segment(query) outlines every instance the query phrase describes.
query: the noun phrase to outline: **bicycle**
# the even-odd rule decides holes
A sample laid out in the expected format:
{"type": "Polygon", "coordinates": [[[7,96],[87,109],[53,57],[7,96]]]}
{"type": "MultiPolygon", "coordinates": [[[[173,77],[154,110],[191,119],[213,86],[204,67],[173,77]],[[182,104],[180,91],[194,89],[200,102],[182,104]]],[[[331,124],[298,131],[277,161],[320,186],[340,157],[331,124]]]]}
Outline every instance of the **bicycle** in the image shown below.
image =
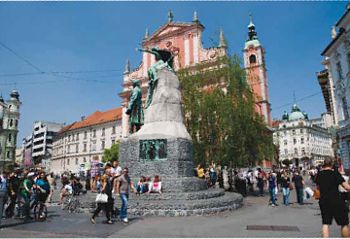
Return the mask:
{"type": "Polygon", "coordinates": [[[43,221],[46,220],[48,213],[47,207],[45,203],[45,202],[47,198],[47,194],[46,192],[44,193],[38,190],[37,191],[34,198],[35,198],[32,207],[33,207],[34,219],[43,221]]]}
{"type": "Polygon", "coordinates": [[[66,198],[64,203],[63,210],[67,210],[70,213],[79,213],[81,212],[80,207],[81,209],[81,203],[76,195],[75,197],[74,194],[69,194],[66,198]]]}

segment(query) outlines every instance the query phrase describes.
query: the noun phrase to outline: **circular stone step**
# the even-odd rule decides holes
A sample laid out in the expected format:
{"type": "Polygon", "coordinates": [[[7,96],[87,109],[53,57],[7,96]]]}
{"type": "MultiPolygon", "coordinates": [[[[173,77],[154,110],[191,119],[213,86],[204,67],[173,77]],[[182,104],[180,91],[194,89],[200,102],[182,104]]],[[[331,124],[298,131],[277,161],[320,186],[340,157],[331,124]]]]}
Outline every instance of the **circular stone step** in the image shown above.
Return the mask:
{"type": "Polygon", "coordinates": [[[139,195],[131,194],[130,196],[130,200],[137,201],[142,201],[169,200],[198,200],[212,198],[223,196],[225,194],[225,190],[220,188],[216,189],[212,189],[204,190],[193,192],[185,192],[171,193],[173,192],[158,194],[160,193],[149,193],[151,194],[146,193],[139,195]]]}
{"type": "Polygon", "coordinates": [[[162,216],[179,216],[200,215],[207,214],[216,213],[228,210],[233,210],[243,205],[243,198],[240,194],[234,193],[225,193],[225,195],[217,197],[198,200],[170,200],[164,201],[158,200],[150,201],[137,201],[129,200],[129,213],[136,216],[145,216],[149,215],[162,216]]]}

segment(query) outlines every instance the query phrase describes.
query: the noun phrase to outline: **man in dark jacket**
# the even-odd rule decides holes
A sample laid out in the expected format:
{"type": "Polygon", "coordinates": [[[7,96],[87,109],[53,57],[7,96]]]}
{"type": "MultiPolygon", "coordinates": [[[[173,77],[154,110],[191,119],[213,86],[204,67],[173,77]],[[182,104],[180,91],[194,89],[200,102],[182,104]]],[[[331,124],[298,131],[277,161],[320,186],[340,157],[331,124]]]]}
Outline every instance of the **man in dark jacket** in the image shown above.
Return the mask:
{"type": "Polygon", "coordinates": [[[301,205],[303,205],[304,187],[304,183],[305,185],[303,178],[299,173],[299,171],[296,171],[294,177],[293,175],[292,181],[294,182],[295,186],[295,188],[297,196],[297,202],[301,205]]]}
{"type": "Polygon", "coordinates": [[[17,173],[18,172],[16,169],[15,171],[11,173],[8,182],[8,194],[10,199],[10,203],[6,210],[5,214],[7,218],[13,217],[14,216],[14,212],[15,206],[17,199],[19,191],[20,183],[20,179],[17,173]]]}
{"type": "Polygon", "coordinates": [[[350,185],[344,179],[338,171],[334,171],[332,167],[333,162],[331,158],[325,159],[322,171],[320,171],[316,178],[316,183],[320,191],[320,195],[319,204],[321,210],[322,222],[322,234],[324,238],[329,237],[329,227],[332,223],[333,217],[337,224],[341,226],[341,233],[342,237],[350,237],[348,211],[346,210],[346,206],[345,202],[341,197],[339,191],[339,184],[350,193],[350,185]]]}

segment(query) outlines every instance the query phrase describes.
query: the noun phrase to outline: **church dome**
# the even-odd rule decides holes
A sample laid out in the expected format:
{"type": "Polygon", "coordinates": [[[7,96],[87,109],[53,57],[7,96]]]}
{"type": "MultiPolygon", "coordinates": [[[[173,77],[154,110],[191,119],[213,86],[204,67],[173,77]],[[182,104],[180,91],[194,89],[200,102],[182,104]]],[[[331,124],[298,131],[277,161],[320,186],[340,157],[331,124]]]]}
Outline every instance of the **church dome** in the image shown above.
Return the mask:
{"type": "Polygon", "coordinates": [[[298,106],[295,103],[292,108],[292,111],[290,115],[289,116],[289,121],[292,121],[302,119],[306,119],[306,117],[304,113],[302,113],[298,106]]]}

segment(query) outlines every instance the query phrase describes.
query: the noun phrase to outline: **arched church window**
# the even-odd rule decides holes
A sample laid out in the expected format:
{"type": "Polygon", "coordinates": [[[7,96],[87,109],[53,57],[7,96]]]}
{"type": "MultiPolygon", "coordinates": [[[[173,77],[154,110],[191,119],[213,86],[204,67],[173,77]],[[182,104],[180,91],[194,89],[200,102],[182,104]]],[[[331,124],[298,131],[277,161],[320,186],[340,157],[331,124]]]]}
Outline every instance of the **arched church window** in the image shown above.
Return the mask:
{"type": "Polygon", "coordinates": [[[249,56],[249,60],[250,64],[255,64],[256,62],[256,56],[253,54],[249,56]]]}
{"type": "Polygon", "coordinates": [[[10,119],[10,127],[14,126],[13,125],[13,119],[10,119]]]}

